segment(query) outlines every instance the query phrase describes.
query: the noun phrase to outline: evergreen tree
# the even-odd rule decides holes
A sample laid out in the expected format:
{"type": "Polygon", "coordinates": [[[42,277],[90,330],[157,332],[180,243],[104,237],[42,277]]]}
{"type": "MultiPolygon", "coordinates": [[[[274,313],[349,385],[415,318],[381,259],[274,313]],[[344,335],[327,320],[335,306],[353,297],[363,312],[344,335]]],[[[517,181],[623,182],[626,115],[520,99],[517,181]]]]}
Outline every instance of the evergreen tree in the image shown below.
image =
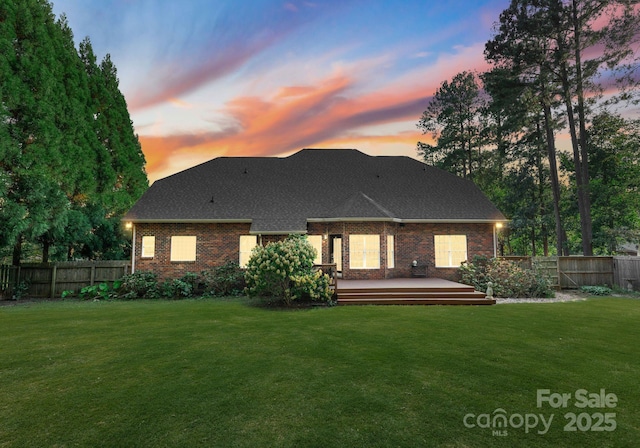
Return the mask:
{"type": "Polygon", "coordinates": [[[438,140],[436,146],[418,142],[418,151],[428,163],[464,177],[474,178],[474,172],[482,166],[482,143],[480,139],[481,132],[480,113],[484,105],[476,77],[472,72],[462,72],[453,77],[451,82],[445,80],[435,94],[421,118],[417,126],[425,133],[429,133],[438,140]]]}
{"type": "Polygon", "coordinates": [[[623,243],[640,243],[640,121],[627,120],[606,111],[594,117],[589,132],[589,159],[592,164],[590,174],[594,236],[594,248],[598,253],[609,254],[615,253],[623,243]]]}
{"type": "Polygon", "coordinates": [[[88,258],[103,257],[122,257],[127,246],[119,221],[120,217],[148,187],[141,148],[133,129],[124,98],[119,90],[115,67],[107,56],[99,68],[96,64],[90,44],[86,39],[79,54],[74,45],[72,32],[64,15],[56,22],[50,3],[44,0],[16,0],[0,3],[0,110],[0,246],[13,246],[13,263],[19,265],[23,243],[41,245],[43,261],[48,261],[52,248],[56,249],[56,257],[71,257],[78,253],[88,258]]]}
{"type": "Polygon", "coordinates": [[[63,223],[62,215],[67,204],[58,187],[64,178],[63,170],[64,158],[61,149],[62,133],[56,126],[56,101],[64,91],[59,78],[61,64],[56,59],[54,43],[56,29],[50,4],[36,0],[23,0],[9,4],[3,4],[0,14],[3,18],[0,22],[4,44],[7,72],[7,88],[3,92],[2,102],[7,118],[4,123],[10,136],[9,147],[3,161],[6,170],[10,173],[6,201],[13,204],[6,209],[11,213],[3,218],[17,225],[13,227],[3,227],[8,235],[2,238],[14,246],[14,263],[19,262],[22,240],[35,240],[53,228],[63,223]]]}
{"type": "Polygon", "coordinates": [[[144,169],[145,161],[138,138],[134,131],[125,99],[119,89],[119,82],[116,68],[107,54],[100,65],[101,76],[104,83],[104,97],[99,99],[96,123],[98,137],[105,148],[111,156],[111,168],[116,175],[115,180],[108,191],[103,191],[105,206],[113,213],[120,215],[126,212],[148,187],[147,175],[144,169]]]}
{"type": "MultiPolygon", "coordinates": [[[[545,89],[542,98],[548,98],[544,106],[545,116],[550,116],[555,98],[561,100],[566,118],[566,127],[571,137],[573,164],[583,255],[592,254],[592,234],[588,140],[589,104],[600,99],[601,87],[597,84],[598,77],[604,75],[622,82],[627,87],[634,84],[634,65],[633,44],[637,42],[640,19],[634,1],[570,0],[512,0],[510,6],[501,14],[499,27],[495,36],[486,46],[487,58],[498,63],[506,64],[545,89]]],[[[548,143],[551,136],[547,125],[548,143]]]]}

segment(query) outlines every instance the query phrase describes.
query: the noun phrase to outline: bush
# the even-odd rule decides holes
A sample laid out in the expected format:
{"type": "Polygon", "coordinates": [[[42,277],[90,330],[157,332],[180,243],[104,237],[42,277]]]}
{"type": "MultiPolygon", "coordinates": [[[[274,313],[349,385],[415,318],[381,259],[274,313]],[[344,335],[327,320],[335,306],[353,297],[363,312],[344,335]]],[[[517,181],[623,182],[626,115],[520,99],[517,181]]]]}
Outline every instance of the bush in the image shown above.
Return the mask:
{"type": "Polygon", "coordinates": [[[607,296],[612,294],[613,290],[610,288],[606,286],[583,286],[579,289],[583,292],[591,295],[600,296],[607,296]]]}
{"type": "Polygon", "coordinates": [[[191,298],[197,287],[199,279],[197,274],[193,273],[187,273],[179,279],[168,280],[162,283],[160,287],[161,295],[164,297],[175,300],[178,299],[191,298]]]}
{"type": "Polygon", "coordinates": [[[314,272],[313,267],[316,251],[305,236],[291,235],[284,240],[270,243],[263,247],[259,246],[254,249],[245,271],[246,289],[247,294],[251,296],[269,296],[277,298],[289,306],[295,299],[308,298],[312,300],[331,301],[331,291],[329,287],[329,276],[320,272],[314,272]]]}
{"type": "Polygon", "coordinates": [[[459,267],[463,283],[473,286],[480,291],[487,291],[488,282],[492,282],[494,295],[503,298],[553,297],[554,293],[548,279],[535,269],[523,269],[516,264],[506,260],[476,256],[471,263],[465,262],[459,267]]]}
{"type": "Polygon", "coordinates": [[[244,275],[244,271],[237,263],[229,262],[223,265],[201,273],[202,278],[205,286],[205,293],[216,296],[236,296],[242,294],[246,285],[244,275]]]}
{"type": "Polygon", "coordinates": [[[292,275],[293,289],[296,293],[297,297],[307,298],[313,301],[331,302],[333,292],[330,288],[330,279],[328,275],[319,270],[317,270],[309,274],[292,275]]]}
{"type": "Polygon", "coordinates": [[[122,278],[120,287],[118,291],[120,299],[130,300],[143,298],[152,299],[156,299],[160,297],[160,291],[156,274],[151,272],[139,271],[132,274],[126,275],[122,278]]]}
{"type": "MultiPolygon", "coordinates": [[[[79,295],[80,300],[106,300],[117,299],[119,295],[118,291],[121,285],[121,281],[115,281],[112,287],[107,283],[102,283],[95,285],[88,286],[81,288],[79,295]]],[[[63,291],[63,298],[67,296],[66,291],[63,291]]]]}

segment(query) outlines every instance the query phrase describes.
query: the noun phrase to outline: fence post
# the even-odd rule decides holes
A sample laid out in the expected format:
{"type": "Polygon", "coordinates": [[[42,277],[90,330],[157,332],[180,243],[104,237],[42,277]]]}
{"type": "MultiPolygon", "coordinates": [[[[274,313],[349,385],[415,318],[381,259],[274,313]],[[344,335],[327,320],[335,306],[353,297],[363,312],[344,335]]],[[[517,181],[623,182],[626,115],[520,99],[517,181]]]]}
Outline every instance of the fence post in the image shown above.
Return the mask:
{"type": "Polygon", "coordinates": [[[92,264],[90,274],[90,286],[93,286],[95,281],[95,264],[92,264]]]}

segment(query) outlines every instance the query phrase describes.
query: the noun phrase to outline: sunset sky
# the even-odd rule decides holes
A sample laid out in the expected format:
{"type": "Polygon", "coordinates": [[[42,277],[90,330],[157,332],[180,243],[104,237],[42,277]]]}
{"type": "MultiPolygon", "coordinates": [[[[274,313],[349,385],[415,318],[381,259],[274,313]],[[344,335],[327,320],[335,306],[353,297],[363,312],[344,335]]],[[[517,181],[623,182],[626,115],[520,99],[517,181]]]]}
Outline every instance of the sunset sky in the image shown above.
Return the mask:
{"type": "Polygon", "coordinates": [[[416,141],[425,139],[415,126],[430,97],[442,82],[464,70],[484,70],[483,47],[508,0],[448,1],[249,0],[54,0],[54,14],[66,13],[77,43],[88,35],[99,59],[109,53],[118,70],[120,85],[146,157],[150,182],[218,156],[284,156],[306,147],[355,148],[372,155],[406,155],[417,158],[416,141]]]}

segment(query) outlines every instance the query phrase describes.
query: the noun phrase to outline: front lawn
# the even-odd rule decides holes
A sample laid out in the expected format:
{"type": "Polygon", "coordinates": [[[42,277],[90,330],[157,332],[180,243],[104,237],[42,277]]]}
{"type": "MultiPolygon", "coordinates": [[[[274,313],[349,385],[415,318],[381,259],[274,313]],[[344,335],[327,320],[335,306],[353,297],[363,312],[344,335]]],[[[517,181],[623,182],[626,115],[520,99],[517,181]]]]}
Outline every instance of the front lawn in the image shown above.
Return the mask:
{"type": "Polygon", "coordinates": [[[248,306],[242,299],[169,301],[48,303],[0,308],[0,447],[70,446],[265,447],[394,447],[635,446],[640,437],[640,348],[640,300],[608,298],[569,303],[500,305],[487,307],[412,307],[390,306],[340,307],[293,311],[271,310],[248,306]],[[537,390],[570,395],[566,407],[552,408],[547,401],[537,408],[537,390]],[[590,405],[597,406],[596,396],[616,394],[616,407],[577,407],[585,389],[590,405]],[[574,432],[563,431],[572,418],[564,414],[575,413],[574,432]],[[545,435],[540,415],[551,425],[545,435]],[[507,426],[496,426],[504,414],[507,426]]]}

